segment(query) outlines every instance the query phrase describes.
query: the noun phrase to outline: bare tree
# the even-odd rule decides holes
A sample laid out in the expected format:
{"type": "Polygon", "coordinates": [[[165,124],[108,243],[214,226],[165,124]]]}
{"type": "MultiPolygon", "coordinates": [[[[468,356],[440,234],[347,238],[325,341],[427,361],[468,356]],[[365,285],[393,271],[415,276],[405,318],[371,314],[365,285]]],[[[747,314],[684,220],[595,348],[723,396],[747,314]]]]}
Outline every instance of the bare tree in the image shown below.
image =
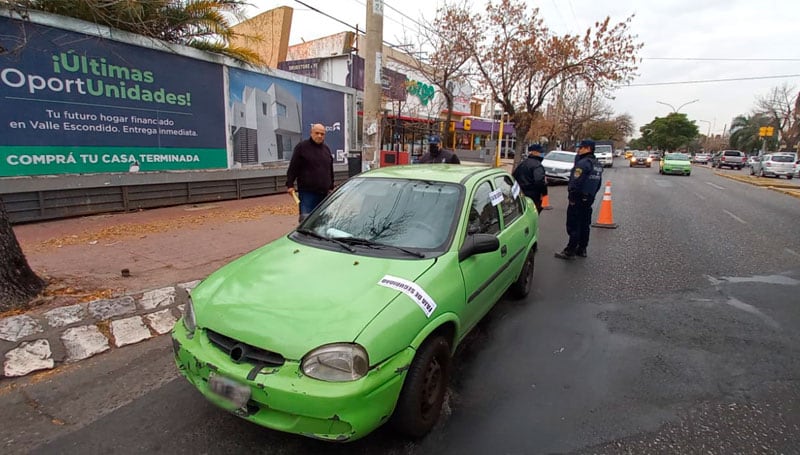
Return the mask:
{"type": "Polygon", "coordinates": [[[754,113],[769,118],[769,122],[779,133],[778,142],[789,150],[793,149],[800,139],[800,95],[794,86],[785,83],[782,85],[771,89],[768,94],[757,98],[754,113]]]}
{"type": "Polygon", "coordinates": [[[406,64],[421,74],[437,87],[444,98],[444,104],[447,112],[446,125],[450,125],[456,95],[455,90],[458,85],[468,83],[469,71],[467,65],[471,58],[471,54],[464,42],[480,40],[480,33],[476,28],[469,26],[477,21],[477,15],[472,14],[465,0],[458,3],[446,3],[438,9],[433,20],[420,19],[416,43],[404,51],[410,58],[406,64]],[[427,58],[421,58],[420,54],[426,54],[427,58]]]}
{"type": "MultiPolygon", "coordinates": [[[[595,24],[582,35],[555,36],[545,25],[537,8],[527,11],[523,0],[500,0],[487,3],[486,14],[475,27],[488,32],[483,41],[471,48],[478,71],[495,101],[501,105],[514,121],[518,149],[522,147],[537,114],[556,89],[567,83],[584,83],[595,97],[605,93],[615,86],[631,80],[637,67],[637,52],[642,48],[629,33],[631,17],[613,26],[609,18],[595,24]]],[[[521,153],[517,153],[515,160],[519,160],[521,153]]]]}

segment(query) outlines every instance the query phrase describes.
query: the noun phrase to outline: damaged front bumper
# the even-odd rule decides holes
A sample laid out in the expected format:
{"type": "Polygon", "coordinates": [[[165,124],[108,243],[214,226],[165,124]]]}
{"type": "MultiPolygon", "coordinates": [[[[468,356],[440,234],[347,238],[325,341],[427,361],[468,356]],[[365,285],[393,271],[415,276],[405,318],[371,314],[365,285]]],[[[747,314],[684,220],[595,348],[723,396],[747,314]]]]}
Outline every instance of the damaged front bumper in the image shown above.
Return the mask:
{"type": "Polygon", "coordinates": [[[353,382],[327,382],[311,378],[303,374],[298,361],[287,360],[282,366],[257,368],[251,363],[235,363],[230,356],[210,343],[200,328],[190,340],[183,324],[180,320],[173,330],[173,348],[177,365],[181,373],[210,401],[242,418],[268,428],[325,440],[343,442],[359,439],[387,421],[393,411],[402,387],[406,372],[415,354],[414,349],[408,348],[372,368],[365,377],[353,382]],[[238,406],[213,391],[209,385],[209,376],[220,376],[242,388],[249,389],[249,398],[244,406],[238,406]]]}

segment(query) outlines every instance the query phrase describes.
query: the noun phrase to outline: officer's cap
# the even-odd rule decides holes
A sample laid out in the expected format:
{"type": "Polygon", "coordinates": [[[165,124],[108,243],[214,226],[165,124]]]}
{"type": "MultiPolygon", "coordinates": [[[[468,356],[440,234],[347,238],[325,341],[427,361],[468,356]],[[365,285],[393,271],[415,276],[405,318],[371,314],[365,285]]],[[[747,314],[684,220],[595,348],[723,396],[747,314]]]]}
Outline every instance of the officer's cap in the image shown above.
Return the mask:
{"type": "Polygon", "coordinates": [[[543,152],[543,147],[539,144],[532,144],[527,147],[528,152],[543,152]]]}
{"type": "Polygon", "coordinates": [[[586,139],[588,140],[583,140],[579,143],[578,148],[585,147],[589,147],[592,151],[595,150],[595,142],[592,140],[590,140],[586,139]]]}
{"type": "Polygon", "coordinates": [[[431,144],[440,144],[441,142],[440,137],[437,135],[430,135],[428,143],[431,144]]]}

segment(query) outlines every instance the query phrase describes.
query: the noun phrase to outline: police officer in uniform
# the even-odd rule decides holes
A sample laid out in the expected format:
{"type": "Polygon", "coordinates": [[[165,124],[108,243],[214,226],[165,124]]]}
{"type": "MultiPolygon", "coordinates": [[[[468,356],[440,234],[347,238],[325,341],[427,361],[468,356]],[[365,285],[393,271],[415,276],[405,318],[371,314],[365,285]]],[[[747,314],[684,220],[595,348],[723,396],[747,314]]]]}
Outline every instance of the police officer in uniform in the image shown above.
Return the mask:
{"type": "Polygon", "coordinates": [[[460,164],[460,160],[454,152],[440,147],[441,139],[436,135],[432,135],[429,139],[429,151],[422,155],[419,162],[423,164],[430,163],[439,163],[460,164]]]}
{"type": "Polygon", "coordinates": [[[569,240],[563,251],[555,253],[555,257],[563,259],[573,259],[577,256],[585,257],[589,239],[592,211],[592,207],[596,194],[601,186],[603,169],[594,155],[595,147],[595,142],[591,140],[583,140],[579,145],[575,165],[571,171],[568,186],[568,198],[569,204],[567,209],[566,228],[569,240]]]}
{"type": "Polygon", "coordinates": [[[523,194],[532,199],[539,213],[542,211],[542,197],[548,194],[548,191],[544,167],[542,165],[542,158],[541,154],[544,148],[539,144],[533,144],[528,147],[528,158],[521,162],[514,171],[513,175],[519,184],[523,194]]]}

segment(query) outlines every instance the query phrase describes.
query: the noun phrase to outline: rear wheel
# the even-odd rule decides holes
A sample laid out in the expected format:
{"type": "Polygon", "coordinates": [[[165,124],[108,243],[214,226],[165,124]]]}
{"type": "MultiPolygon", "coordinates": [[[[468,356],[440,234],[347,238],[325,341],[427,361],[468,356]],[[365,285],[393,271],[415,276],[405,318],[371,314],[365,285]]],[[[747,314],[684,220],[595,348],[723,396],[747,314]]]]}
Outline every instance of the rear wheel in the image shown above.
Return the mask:
{"type": "Polygon", "coordinates": [[[531,248],[521,270],[519,275],[516,280],[509,289],[511,296],[518,299],[525,298],[530,292],[532,285],[535,266],[535,250],[531,248]]]}
{"type": "Polygon", "coordinates": [[[393,427],[401,434],[415,438],[422,437],[432,429],[439,419],[449,379],[451,361],[449,344],[443,336],[436,336],[423,342],[409,368],[404,384],[391,420],[393,427]]]}

